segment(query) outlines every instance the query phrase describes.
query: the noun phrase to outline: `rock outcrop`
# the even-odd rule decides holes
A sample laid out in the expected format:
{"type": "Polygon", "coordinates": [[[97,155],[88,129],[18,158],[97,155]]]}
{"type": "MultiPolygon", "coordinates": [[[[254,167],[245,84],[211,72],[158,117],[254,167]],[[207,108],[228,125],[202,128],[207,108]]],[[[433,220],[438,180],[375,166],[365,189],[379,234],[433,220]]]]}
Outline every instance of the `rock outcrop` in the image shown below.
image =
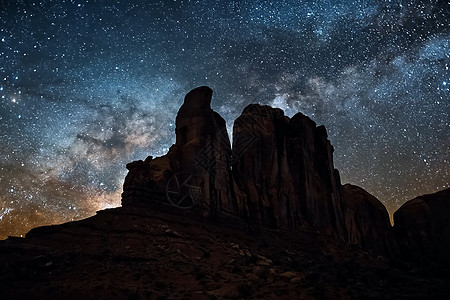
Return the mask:
{"type": "Polygon", "coordinates": [[[448,269],[450,265],[450,188],[438,192],[417,197],[403,204],[394,214],[394,233],[400,247],[402,253],[408,258],[416,262],[426,264],[433,263],[438,264],[440,269],[448,269]]]}
{"type": "Polygon", "coordinates": [[[218,114],[211,109],[210,105],[213,91],[208,87],[198,87],[187,94],[176,118],[176,142],[166,155],[154,159],[150,156],[144,161],[133,162],[127,165],[129,172],[125,180],[122,198],[122,205],[149,204],[150,201],[165,204],[169,203],[181,209],[192,209],[195,205],[195,210],[199,213],[214,219],[221,218],[235,218],[246,211],[240,197],[235,194],[237,190],[230,172],[231,160],[231,147],[226,128],[225,120],[218,114]]]}
{"type": "Polygon", "coordinates": [[[284,115],[282,110],[260,105],[249,105],[235,122],[233,132],[234,139],[232,151],[224,119],[210,108],[212,90],[207,87],[198,87],[187,94],[176,118],[176,142],[165,156],[132,163],[127,166],[130,171],[125,181],[122,203],[125,206],[138,202],[142,204],[158,201],[171,204],[182,208],[191,208],[195,205],[203,215],[213,219],[225,219],[237,222],[241,221],[252,226],[268,226],[292,230],[304,226],[341,238],[345,237],[345,233],[339,189],[340,183],[333,166],[332,154],[333,150],[323,126],[318,127],[311,119],[299,113],[291,119],[284,115]]]}
{"type": "MultiPolygon", "coordinates": [[[[123,206],[134,206],[139,205],[165,207],[172,210],[189,209],[189,214],[221,223],[242,225],[256,229],[263,226],[294,231],[303,228],[311,229],[355,245],[368,252],[389,257],[397,256],[398,248],[387,211],[383,204],[363,189],[352,185],[341,185],[338,171],[333,167],[333,151],[324,126],[317,126],[311,119],[300,113],[290,118],[284,115],[282,110],[262,105],[250,104],[235,121],[233,129],[233,148],[231,147],[224,119],[211,109],[212,90],[207,87],[198,87],[187,94],[176,118],[176,142],[164,156],[131,163],[127,165],[129,172],[125,180],[122,201],[123,206]]],[[[443,257],[450,247],[449,204],[442,199],[448,196],[448,192],[430,199],[426,196],[415,199],[404,205],[395,215],[396,235],[403,252],[411,251],[411,257],[430,256],[443,257]]]]}
{"type": "Polygon", "coordinates": [[[282,110],[253,104],[246,107],[239,118],[234,122],[233,139],[233,175],[242,193],[246,195],[246,203],[249,210],[249,216],[263,224],[284,228],[293,229],[298,228],[303,225],[308,225],[315,229],[331,235],[342,237],[345,230],[343,226],[341,201],[338,188],[340,183],[335,176],[332,158],[333,149],[327,138],[326,130],[323,126],[317,127],[312,120],[300,113],[296,114],[292,119],[285,116],[282,110]]]}
{"type": "Polygon", "coordinates": [[[341,189],[341,193],[343,201],[345,226],[347,230],[347,235],[346,240],[351,244],[357,245],[366,251],[374,252],[374,254],[392,257],[398,255],[398,251],[390,222],[389,215],[384,205],[375,197],[360,187],[349,184],[344,184],[341,189]]]}

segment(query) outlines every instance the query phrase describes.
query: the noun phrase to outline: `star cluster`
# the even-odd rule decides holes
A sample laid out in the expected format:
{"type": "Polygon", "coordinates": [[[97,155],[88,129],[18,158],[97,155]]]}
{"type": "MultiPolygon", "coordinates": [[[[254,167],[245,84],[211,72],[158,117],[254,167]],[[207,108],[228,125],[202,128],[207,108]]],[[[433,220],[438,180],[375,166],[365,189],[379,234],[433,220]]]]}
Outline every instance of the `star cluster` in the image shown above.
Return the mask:
{"type": "Polygon", "coordinates": [[[334,159],[343,181],[360,185],[379,198],[392,212],[408,199],[448,187],[450,183],[450,47],[449,2],[436,0],[342,1],[221,1],[215,0],[127,1],[74,0],[20,1],[4,0],[0,7],[0,237],[22,234],[34,226],[57,223],[87,217],[97,210],[120,205],[121,185],[126,174],[125,164],[131,161],[164,154],[174,141],[174,118],[186,92],[199,85],[209,85],[214,91],[213,108],[225,118],[231,131],[233,121],[247,104],[258,103],[281,107],[289,117],[299,111],[326,127],[335,150],[334,159]]]}

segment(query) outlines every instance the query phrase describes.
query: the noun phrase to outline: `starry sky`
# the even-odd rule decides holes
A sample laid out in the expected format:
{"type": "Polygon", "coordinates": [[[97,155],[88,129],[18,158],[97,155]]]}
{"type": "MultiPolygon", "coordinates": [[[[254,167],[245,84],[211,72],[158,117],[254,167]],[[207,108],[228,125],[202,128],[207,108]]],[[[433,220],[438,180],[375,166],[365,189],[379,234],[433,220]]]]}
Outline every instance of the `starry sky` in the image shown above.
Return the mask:
{"type": "Polygon", "coordinates": [[[409,198],[450,187],[450,2],[433,0],[345,1],[259,1],[177,0],[155,1],[45,0],[0,0],[0,238],[23,234],[33,227],[79,219],[92,215],[98,210],[119,205],[127,162],[165,154],[175,140],[174,119],[185,94],[196,86],[207,85],[214,90],[212,108],[224,117],[230,131],[234,120],[249,103],[260,103],[282,108],[289,117],[300,111],[326,127],[334,149],[335,167],[340,170],[342,182],[359,185],[378,197],[392,213],[409,198]]]}

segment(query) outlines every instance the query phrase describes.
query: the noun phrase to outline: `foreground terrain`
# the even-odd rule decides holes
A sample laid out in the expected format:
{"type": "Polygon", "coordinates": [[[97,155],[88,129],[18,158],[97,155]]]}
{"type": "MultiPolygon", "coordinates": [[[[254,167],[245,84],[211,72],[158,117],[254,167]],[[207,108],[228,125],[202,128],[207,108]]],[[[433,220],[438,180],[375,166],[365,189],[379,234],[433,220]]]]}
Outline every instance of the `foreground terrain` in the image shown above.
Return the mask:
{"type": "Polygon", "coordinates": [[[450,296],[450,279],[431,276],[402,263],[389,263],[381,258],[373,258],[368,254],[306,229],[294,234],[283,231],[264,229],[254,232],[238,230],[193,219],[184,212],[174,212],[172,207],[155,210],[128,207],[100,211],[97,215],[86,220],[34,229],[24,238],[12,238],[0,242],[0,287],[3,299],[238,299],[246,298],[276,299],[313,299],[424,298],[450,296]]]}

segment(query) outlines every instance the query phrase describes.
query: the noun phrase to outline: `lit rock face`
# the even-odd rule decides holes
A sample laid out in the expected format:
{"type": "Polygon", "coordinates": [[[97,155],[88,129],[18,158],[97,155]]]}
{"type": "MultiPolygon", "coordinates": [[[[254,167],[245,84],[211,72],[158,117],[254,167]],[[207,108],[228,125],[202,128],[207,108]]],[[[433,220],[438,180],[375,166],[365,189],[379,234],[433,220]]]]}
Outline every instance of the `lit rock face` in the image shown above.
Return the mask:
{"type": "Polygon", "coordinates": [[[394,214],[394,233],[403,254],[416,262],[421,262],[427,264],[431,262],[437,263],[439,268],[444,269],[444,266],[450,266],[450,189],[446,189],[435,193],[417,197],[403,204],[394,214]]]}

